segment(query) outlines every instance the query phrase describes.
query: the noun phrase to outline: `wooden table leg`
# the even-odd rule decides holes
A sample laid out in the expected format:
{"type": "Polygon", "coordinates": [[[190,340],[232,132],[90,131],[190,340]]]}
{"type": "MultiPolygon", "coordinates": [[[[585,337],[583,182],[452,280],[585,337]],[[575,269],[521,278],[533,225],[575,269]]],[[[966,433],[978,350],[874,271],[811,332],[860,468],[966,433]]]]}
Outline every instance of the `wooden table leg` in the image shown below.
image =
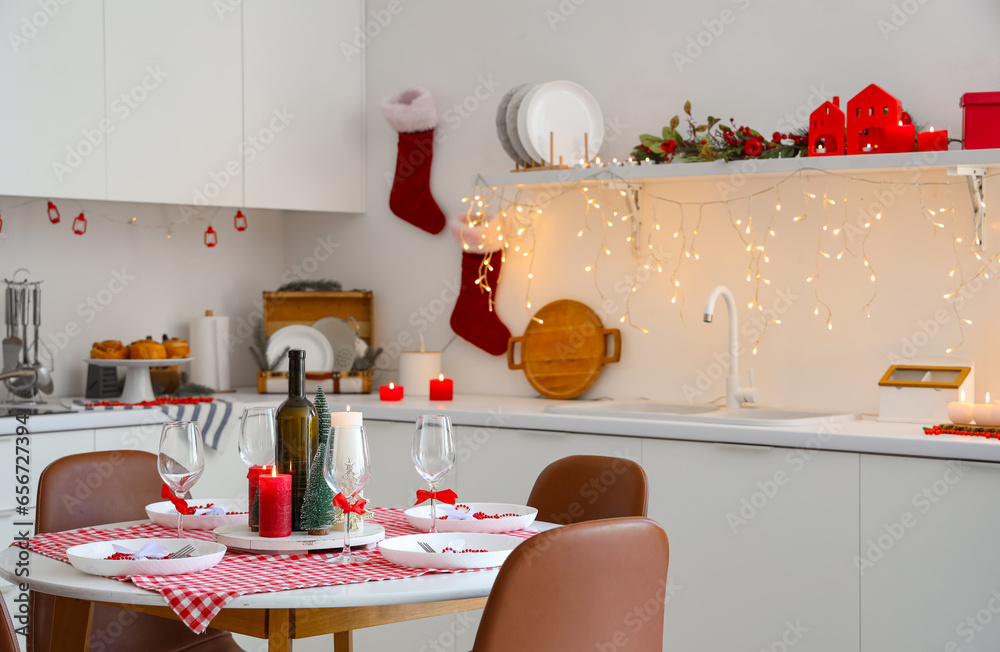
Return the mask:
{"type": "Polygon", "coordinates": [[[63,652],[88,652],[93,608],[93,603],[89,601],[63,597],[55,596],[54,603],[53,623],[59,624],[53,630],[51,637],[51,649],[63,652]]]}
{"type": "Polygon", "coordinates": [[[348,631],[338,632],[334,633],[334,652],[353,652],[353,638],[352,631],[348,631]]]}
{"type": "Polygon", "coordinates": [[[268,638],[268,652],[291,652],[292,648],[291,637],[292,639],[292,612],[288,609],[269,609],[267,618],[268,638]]]}

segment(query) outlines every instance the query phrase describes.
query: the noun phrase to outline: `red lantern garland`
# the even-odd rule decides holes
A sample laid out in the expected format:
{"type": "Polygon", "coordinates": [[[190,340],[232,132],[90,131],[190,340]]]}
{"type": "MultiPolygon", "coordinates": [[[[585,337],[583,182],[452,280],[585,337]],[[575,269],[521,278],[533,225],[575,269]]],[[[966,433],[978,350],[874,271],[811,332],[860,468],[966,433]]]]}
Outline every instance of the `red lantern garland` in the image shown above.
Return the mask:
{"type": "Polygon", "coordinates": [[[60,222],[61,218],[60,213],[58,209],[53,202],[49,201],[47,209],[49,219],[52,224],[56,224],[60,222]]]}
{"type": "Polygon", "coordinates": [[[86,232],[87,228],[87,221],[85,217],[83,211],[74,220],[72,227],[73,232],[78,235],[82,235],[86,232]]]}
{"type": "Polygon", "coordinates": [[[209,226],[206,231],[204,235],[204,244],[210,248],[215,247],[218,243],[218,239],[216,231],[214,230],[212,226],[209,226]]]}
{"type": "Polygon", "coordinates": [[[0,232],[2,232],[3,221],[1,217],[0,220],[0,232]]]}
{"type": "Polygon", "coordinates": [[[234,226],[236,230],[241,232],[246,230],[248,226],[246,216],[242,213],[239,209],[234,218],[234,226]]]}

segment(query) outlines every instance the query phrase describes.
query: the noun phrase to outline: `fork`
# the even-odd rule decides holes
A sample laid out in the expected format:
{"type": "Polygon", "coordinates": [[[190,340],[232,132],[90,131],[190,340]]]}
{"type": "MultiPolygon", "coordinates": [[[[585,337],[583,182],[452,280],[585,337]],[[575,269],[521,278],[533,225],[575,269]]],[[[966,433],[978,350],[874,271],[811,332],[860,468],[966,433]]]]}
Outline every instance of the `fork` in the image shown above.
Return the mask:
{"type": "Polygon", "coordinates": [[[417,541],[418,545],[425,551],[429,553],[435,553],[436,551],[428,543],[421,541],[417,541]]]}
{"type": "Polygon", "coordinates": [[[188,557],[194,550],[194,546],[189,544],[175,552],[171,554],[167,557],[170,559],[175,559],[184,557],[188,557]]]}

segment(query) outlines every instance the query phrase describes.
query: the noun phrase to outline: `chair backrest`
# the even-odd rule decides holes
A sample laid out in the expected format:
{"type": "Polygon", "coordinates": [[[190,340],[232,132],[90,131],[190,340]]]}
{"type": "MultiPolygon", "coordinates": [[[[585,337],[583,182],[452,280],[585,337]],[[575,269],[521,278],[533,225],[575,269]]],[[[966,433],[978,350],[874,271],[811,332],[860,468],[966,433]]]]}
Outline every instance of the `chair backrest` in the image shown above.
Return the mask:
{"type": "Polygon", "coordinates": [[[0,611],[2,611],[2,631],[0,631],[0,652],[20,652],[20,648],[14,630],[14,626],[7,609],[5,600],[0,595],[0,611]]]}
{"type": "Polygon", "coordinates": [[[638,463],[624,458],[582,455],[576,455],[560,459],[550,464],[539,474],[528,498],[527,505],[538,509],[538,520],[562,524],[568,524],[599,519],[634,516],[647,516],[648,486],[646,473],[638,463]]]}
{"type": "Polygon", "coordinates": [[[513,650],[544,650],[548,652],[577,652],[585,650],[628,652],[658,652],[662,649],[664,605],[666,600],[669,548],[666,534],[654,521],[643,518],[613,518],[569,525],[538,534],[515,548],[500,570],[487,603],[472,652],[509,652],[513,650]]]}

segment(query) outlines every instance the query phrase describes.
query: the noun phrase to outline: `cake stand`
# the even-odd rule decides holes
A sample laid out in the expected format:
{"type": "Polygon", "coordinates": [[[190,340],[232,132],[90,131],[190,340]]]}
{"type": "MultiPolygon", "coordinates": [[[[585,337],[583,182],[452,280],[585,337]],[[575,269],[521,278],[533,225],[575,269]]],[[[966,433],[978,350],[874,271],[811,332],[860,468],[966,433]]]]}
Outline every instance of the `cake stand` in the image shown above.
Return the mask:
{"type": "Polygon", "coordinates": [[[122,403],[131,404],[155,400],[150,373],[150,368],[155,367],[172,366],[192,361],[194,357],[184,358],[152,359],[106,359],[84,358],[86,363],[101,367],[125,367],[126,371],[125,382],[122,394],[118,401],[122,403]]]}
{"type": "MultiPolygon", "coordinates": [[[[339,530],[333,530],[327,535],[316,536],[301,532],[293,532],[291,536],[276,538],[261,537],[258,532],[252,532],[248,525],[230,525],[216,528],[212,531],[214,540],[231,548],[259,554],[300,554],[317,551],[338,550],[342,548],[344,543],[344,534],[342,526],[339,530]]],[[[350,543],[352,547],[378,542],[385,538],[385,528],[377,523],[365,522],[358,530],[351,530],[350,543]]]]}

